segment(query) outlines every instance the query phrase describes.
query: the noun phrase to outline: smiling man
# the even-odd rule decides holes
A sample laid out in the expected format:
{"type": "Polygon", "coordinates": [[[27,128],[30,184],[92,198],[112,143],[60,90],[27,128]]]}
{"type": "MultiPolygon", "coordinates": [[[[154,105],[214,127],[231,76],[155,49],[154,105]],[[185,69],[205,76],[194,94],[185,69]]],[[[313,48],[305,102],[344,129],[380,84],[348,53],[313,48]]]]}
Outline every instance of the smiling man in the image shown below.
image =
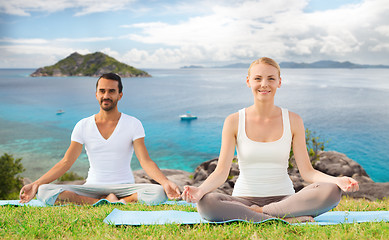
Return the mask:
{"type": "Polygon", "coordinates": [[[100,105],[100,112],[82,120],[77,123],[72,133],[70,145],[63,159],[36,181],[23,187],[20,192],[20,202],[25,203],[31,200],[36,194],[38,199],[50,205],[57,203],[93,204],[103,198],[113,202],[120,202],[125,203],[139,201],[148,204],[157,204],[165,201],[168,198],[180,198],[180,192],[177,185],[166,178],[149,155],[144,142],[145,135],[143,127],[139,120],[123,113],[119,112],[117,105],[123,95],[121,78],[113,73],[102,74],[96,84],[96,98],[100,105]],[[63,185],[49,184],[69,170],[81,153],[84,144],[90,165],[87,179],[85,185],[63,185]],[[130,164],[132,156],[134,151],[142,167],[148,175],[160,184],[135,184],[134,178],[130,164]]]}

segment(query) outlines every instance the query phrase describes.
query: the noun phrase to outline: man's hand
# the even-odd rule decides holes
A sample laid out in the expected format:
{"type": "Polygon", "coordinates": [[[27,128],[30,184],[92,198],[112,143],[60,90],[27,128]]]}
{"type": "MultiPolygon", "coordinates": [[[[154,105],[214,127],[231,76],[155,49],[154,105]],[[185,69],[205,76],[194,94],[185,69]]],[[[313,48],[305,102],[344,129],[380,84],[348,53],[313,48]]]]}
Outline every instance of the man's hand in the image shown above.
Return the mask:
{"type": "Polygon", "coordinates": [[[37,192],[39,186],[37,185],[39,184],[31,183],[31,184],[24,185],[20,191],[20,196],[19,194],[20,199],[19,203],[26,203],[33,199],[35,196],[37,192]]]}
{"type": "Polygon", "coordinates": [[[181,196],[181,194],[178,186],[174,183],[170,181],[168,181],[161,186],[164,188],[165,192],[169,199],[179,199],[181,196]]]}
{"type": "Polygon", "coordinates": [[[196,203],[202,198],[204,194],[199,187],[189,186],[185,186],[182,195],[183,200],[188,201],[186,202],[191,202],[196,203]]]}
{"type": "Polygon", "coordinates": [[[337,184],[341,190],[342,190],[345,192],[354,192],[359,190],[359,185],[357,181],[352,178],[343,176],[345,177],[338,177],[337,180],[337,184]]]}

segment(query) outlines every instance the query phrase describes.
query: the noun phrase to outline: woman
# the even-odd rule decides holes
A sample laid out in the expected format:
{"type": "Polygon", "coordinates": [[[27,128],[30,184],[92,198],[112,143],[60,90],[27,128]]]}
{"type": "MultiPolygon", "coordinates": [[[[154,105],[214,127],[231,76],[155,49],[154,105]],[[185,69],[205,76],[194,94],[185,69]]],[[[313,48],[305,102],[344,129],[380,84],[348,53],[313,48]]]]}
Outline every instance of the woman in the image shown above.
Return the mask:
{"type": "Polygon", "coordinates": [[[340,201],[341,191],[355,191],[359,189],[358,182],[348,177],[332,177],[316,170],[312,167],[306,147],[304,124],[299,115],[274,105],[274,99],[277,89],[281,87],[280,67],[275,61],[269,58],[262,58],[253,62],[250,66],[246,80],[247,86],[251,89],[254,99],[253,105],[229,116],[225,119],[222,135],[222,142],[219,159],[216,169],[199,187],[185,186],[182,198],[189,202],[197,202],[198,210],[202,217],[211,221],[220,221],[234,219],[242,219],[252,221],[260,221],[274,217],[284,218],[288,221],[313,221],[313,217],[321,214],[335,207],[340,201]],[[232,196],[216,193],[209,193],[224,183],[228,176],[236,146],[237,151],[240,174],[236,182],[232,196]],[[312,183],[297,193],[294,192],[293,185],[287,173],[288,160],[291,147],[292,147],[298,168],[305,181],[312,183]]]}

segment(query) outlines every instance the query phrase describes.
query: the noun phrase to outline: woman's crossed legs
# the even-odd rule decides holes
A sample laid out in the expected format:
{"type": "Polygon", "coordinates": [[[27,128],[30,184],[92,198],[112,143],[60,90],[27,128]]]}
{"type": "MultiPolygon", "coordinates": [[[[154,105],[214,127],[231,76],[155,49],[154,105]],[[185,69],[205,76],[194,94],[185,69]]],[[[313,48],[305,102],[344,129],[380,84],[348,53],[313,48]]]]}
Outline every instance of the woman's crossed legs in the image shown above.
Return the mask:
{"type": "Polygon", "coordinates": [[[236,219],[240,219],[257,222],[276,217],[281,218],[297,218],[303,221],[312,220],[312,218],[330,210],[338,205],[342,193],[336,184],[328,183],[313,183],[294,194],[289,196],[254,197],[236,197],[218,193],[207,193],[198,203],[198,211],[202,217],[210,221],[222,221],[236,219]]]}

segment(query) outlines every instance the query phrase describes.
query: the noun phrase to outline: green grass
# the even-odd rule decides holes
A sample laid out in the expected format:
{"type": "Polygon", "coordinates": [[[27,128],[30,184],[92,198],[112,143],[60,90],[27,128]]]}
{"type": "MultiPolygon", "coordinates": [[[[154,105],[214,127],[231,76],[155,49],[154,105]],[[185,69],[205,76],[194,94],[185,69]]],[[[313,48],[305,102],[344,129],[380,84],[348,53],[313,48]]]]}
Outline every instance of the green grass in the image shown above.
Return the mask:
{"type": "MultiPolygon", "coordinates": [[[[177,225],[173,224],[132,227],[128,226],[117,227],[103,223],[103,219],[115,208],[131,211],[168,210],[197,211],[196,209],[188,206],[173,206],[169,205],[149,206],[138,204],[131,204],[124,206],[105,205],[98,207],[69,205],[60,207],[48,207],[44,208],[34,207],[16,207],[6,206],[0,207],[0,239],[119,239],[297,239],[389,239],[389,222],[335,225],[329,226],[292,226],[280,223],[258,225],[246,223],[236,223],[221,225],[204,224],[192,225],[177,225]]],[[[389,209],[389,199],[381,200],[373,202],[365,200],[356,200],[345,197],[334,211],[372,211],[389,209]]]]}

